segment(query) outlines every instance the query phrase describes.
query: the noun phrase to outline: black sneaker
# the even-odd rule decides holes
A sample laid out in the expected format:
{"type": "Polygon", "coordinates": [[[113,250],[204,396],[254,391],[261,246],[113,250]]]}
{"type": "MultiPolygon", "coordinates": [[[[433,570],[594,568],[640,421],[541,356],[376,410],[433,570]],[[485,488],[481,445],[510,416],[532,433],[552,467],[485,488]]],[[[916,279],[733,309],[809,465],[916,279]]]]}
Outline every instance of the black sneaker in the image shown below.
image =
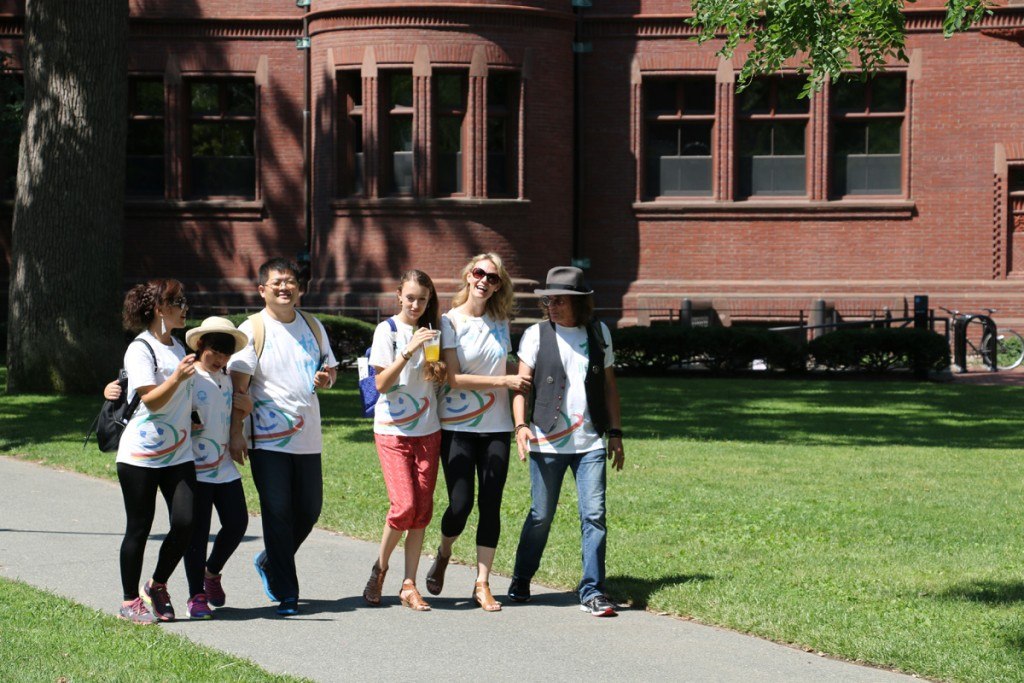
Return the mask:
{"type": "Polygon", "coordinates": [[[276,611],[278,615],[285,616],[293,616],[299,614],[298,605],[298,598],[288,598],[281,601],[276,611]]]}
{"type": "Polygon", "coordinates": [[[162,621],[175,621],[175,614],[167,589],[166,584],[158,584],[150,580],[144,585],[141,597],[147,607],[157,620],[162,621]]]}
{"type": "Polygon", "coordinates": [[[605,596],[599,594],[590,600],[585,602],[580,605],[580,611],[589,612],[591,615],[601,617],[616,616],[616,606],[605,596]]]}
{"type": "Polygon", "coordinates": [[[513,576],[507,594],[509,600],[519,603],[525,603],[530,601],[531,597],[530,586],[530,582],[513,576]]]}

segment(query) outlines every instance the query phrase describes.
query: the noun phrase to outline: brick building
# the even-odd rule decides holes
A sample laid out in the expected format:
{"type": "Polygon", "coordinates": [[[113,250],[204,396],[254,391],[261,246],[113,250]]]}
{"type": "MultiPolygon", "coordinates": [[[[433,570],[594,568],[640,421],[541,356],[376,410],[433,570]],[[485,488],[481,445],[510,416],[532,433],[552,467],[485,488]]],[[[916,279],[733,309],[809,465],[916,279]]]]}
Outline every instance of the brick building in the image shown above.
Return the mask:
{"type": "MultiPolygon", "coordinates": [[[[832,299],[840,310],[903,312],[913,294],[930,294],[932,304],[970,310],[997,307],[1000,320],[1024,319],[1024,238],[1014,237],[1024,218],[1024,98],[1017,81],[1024,68],[1024,6],[999,8],[979,28],[947,41],[941,37],[941,3],[923,0],[907,12],[909,64],[895,63],[878,79],[838,83],[802,101],[795,66],[737,93],[734,82],[741,58],[718,59],[715,44],[697,46],[684,22],[687,6],[678,0],[593,0],[593,6],[573,8],[570,0],[477,0],[457,2],[314,0],[308,9],[283,0],[132,0],[125,277],[176,276],[209,305],[252,301],[254,269],[271,254],[308,258],[311,280],[307,305],[374,306],[408,266],[425,269],[446,292],[467,256],[489,249],[504,255],[524,292],[553,265],[586,258],[602,306],[627,323],[678,308],[684,298],[713,300],[723,318],[787,318],[819,298],[832,299]]],[[[20,2],[0,0],[0,48],[18,54],[22,27],[20,2]]],[[[9,225],[0,230],[0,248],[10,249],[9,225]]]]}

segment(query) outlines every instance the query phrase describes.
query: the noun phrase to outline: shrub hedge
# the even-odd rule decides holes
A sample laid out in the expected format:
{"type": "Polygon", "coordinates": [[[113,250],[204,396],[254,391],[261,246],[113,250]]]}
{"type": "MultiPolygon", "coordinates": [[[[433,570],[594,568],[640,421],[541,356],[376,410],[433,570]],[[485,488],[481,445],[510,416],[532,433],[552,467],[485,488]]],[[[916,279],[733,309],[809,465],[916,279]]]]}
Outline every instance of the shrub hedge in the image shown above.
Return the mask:
{"type": "Polygon", "coordinates": [[[617,368],[638,372],[658,372],[673,368],[697,366],[719,371],[734,371],[750,368],[754,361],[762,361],[768,370],[803,371],[810,366],[819,366],[831,370],[878,372],[907,369],[920,373],[948,368],[950,360],[949,347],[944,337],[931,331],[902,328],[854,329],[838,330],[822,336],[805,345],[786,335],[759,328],[730,327],[686,328],[680,326],[624,327],[613,331],[617,368]]]}
{"type": "Polygon", "coordinates": [[[812,340],[808,345],[807,352],[817,365],[833,370],[852,370],[874,372],[882,372],[898,369],[909,369],[919,373],[944,370],[950,366],[950,351],[947,341],[943,336],[927,330],[904,328],[881,328],[877,329],[847,329],[834,331],[812,340]]]}

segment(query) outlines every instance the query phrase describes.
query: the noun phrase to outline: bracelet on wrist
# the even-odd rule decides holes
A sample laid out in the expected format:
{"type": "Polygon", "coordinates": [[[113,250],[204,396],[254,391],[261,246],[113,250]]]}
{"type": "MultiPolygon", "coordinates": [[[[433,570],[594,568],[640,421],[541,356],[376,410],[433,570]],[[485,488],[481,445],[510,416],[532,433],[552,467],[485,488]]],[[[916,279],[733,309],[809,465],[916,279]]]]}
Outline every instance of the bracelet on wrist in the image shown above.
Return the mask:
{"type": "Polygon", "coordinates": [[[609,438],[617,438],[621,439],[623,437],[623,433],[621,429],[614,428],[612,429],[608,429],[607,432],[609,438]]]}
{"type": "Polygon", "coordinates": [[[514,431],[514,436],[517,436],[521,429],[529,428],[527,423],[520,423],[515,426],[514,431]]]}
{"type": "Polygon", "coordinates": [[[401,355],[406,361],[410,360],[412,356],[412,352],[408,351],[407,349],[403,349],[401,353],[401,355]]]}

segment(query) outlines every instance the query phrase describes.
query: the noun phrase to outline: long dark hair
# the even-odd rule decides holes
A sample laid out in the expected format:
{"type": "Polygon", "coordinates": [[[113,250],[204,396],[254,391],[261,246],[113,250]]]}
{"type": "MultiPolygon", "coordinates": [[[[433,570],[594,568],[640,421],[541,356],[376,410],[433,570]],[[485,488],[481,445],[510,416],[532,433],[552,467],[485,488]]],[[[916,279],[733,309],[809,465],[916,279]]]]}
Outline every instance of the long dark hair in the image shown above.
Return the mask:
{"type": "MultiPolygon", "coordinates": [[[[427,306],[417,322],[420,327],[427,326],[434,330],[440,330],[440,304],[436,289],[431,279],[425,272],[415,269],[410,269],[400,276],[398,286],[399,296],[405,283],[411,281],[427,289],[429,293],[427,306]]],[[[423,376],[425,380],[439,384],[444,382],[446,377],[446,364],[442,361],[425,363],[423,376]]]]}
{"type": "Polygon", "coordinates": [[[161,305],[167,305],[183,293],[183,286],[180,281],[173,279],[153,279],[145,283],[137,285],[130,290],[125,297],[122,314],[123,325],[126,330],[139,331],[147,329],[154,319],[156,314],[156,308],[161,305]]]}

